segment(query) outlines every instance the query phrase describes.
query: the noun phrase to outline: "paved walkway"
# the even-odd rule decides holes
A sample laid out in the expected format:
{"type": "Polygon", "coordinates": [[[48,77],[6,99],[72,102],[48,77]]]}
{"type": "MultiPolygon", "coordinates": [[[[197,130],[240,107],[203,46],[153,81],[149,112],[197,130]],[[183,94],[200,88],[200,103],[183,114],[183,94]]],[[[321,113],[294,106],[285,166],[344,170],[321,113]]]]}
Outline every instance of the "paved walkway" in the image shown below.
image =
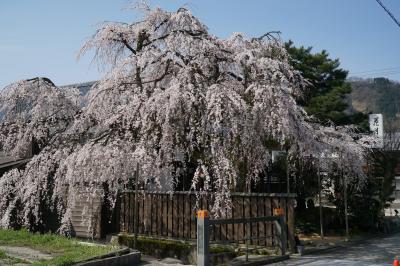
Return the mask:
{"type": "Polygon", "coordinates": [[[270,265],[281,266],[286,265],[291,266],[298,265],[302,265],[319,266],[317,265],[332,266],[334,265],[341,266],[355,265],[353,266],[363,265],[374,266],[393,265],[393,258],[398,255],[400,255],[400,233],[397,234],[380,238],[371,239],[363,243],[333,250],[332,251],[313,255],[308,255],[301,257],[297,257],[283,262],[272,264],[270,265]]]}
{"type": "Polygon", "coordinates": [[[182,266],[184,265],[181,260],[171,258],[167,258],[160,260],[150,256],[142,255],[141,258],[141,266],[182,266]]]}
{"type": "Polygon", "coordinates": [[[44,253],[40,251],[27,247],[7,246],[0,246],[0,250],[5,252],[5,253],[7,257],[5,258],[0,258],[0,266],[7,265],[17,265],[21,266],[24,265],[28,265],[38,260],[48,260],[53,258],[50,254],[44,253]]]}

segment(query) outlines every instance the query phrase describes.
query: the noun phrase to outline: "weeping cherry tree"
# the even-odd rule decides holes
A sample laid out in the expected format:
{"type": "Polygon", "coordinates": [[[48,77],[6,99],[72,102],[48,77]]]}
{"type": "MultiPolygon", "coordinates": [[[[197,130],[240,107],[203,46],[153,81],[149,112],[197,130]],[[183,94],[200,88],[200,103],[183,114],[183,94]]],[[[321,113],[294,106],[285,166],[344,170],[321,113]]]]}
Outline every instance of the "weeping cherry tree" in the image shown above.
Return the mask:
{"type": "Polygon", "coordinates": [[[358,135],[348,128],[323,127],[313,121],[295,101],[302,96],[305,83],[300,74],[289,65],[287,52],[280,40],[269,34],[256,38],[248,38],[237,32],[227,39],[220,39],[210,34],[205,26],[185,8],[172,12],[144,7],[142,20],[132,23],[104,23],[82,47],[80,57],[90,50],[95,52],[94,60],[107,72],[90,92],[83,108],[79,108],[81,101],[76,93],[67,93],[42,80],[42,89],[27,89],[34,81],[26,81],[14,84],[1,93],[0,126],[1,150],[19,154],[31,138],[39,140],[41,150],[22,171],[13,170],[0,177],[0,225],[4,227],[10,226],[10,217],[18,205],[17,215],[25,226],[42,223],[42,209],[38,206],[48,206],[57,210],[61,223],[60,232],[68,231],[72,204],[81,191],[94,193],[106,185],[108,200],[114,204],[119,191],[130,184],[136,165],[141,165],[140,181],[148,189],[172,191],[177,187],[179,175],[191,179],[191,190],[206,191],[212,200],[212,214],[216,217],[227,214],[232,204],[230,193],[236,190],[239,181],[244,182],[249,189],[251,182],[256,182],[270,160],[270,148],[268,144],[272,140],[282,146],[290,146],[290,153],[302,156],[332,152],[340,154],[341,165],[352,175],[362,176],[363,146],[357,139],[358,135]],[[25,112],[11,118],[13,103],[22,96],[30,99],[25,112]]]}

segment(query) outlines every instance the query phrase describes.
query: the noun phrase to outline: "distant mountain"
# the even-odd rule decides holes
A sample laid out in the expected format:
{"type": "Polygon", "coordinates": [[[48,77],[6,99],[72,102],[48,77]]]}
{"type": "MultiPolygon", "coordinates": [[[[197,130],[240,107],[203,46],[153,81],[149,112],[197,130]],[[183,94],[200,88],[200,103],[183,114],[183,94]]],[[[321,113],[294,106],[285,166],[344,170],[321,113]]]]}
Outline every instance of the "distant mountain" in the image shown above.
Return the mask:
{"type": "Polygon", "coordinates": [[[351,78],[348,80],[352,87],[352,91],[348,98],[351,111],[357,111],[365,113],[382,113],[384,117],[384,124],[385,130],[393,129],[400,130],[400,83],[384,78],[365,79],[357,78],[351,78]]]}

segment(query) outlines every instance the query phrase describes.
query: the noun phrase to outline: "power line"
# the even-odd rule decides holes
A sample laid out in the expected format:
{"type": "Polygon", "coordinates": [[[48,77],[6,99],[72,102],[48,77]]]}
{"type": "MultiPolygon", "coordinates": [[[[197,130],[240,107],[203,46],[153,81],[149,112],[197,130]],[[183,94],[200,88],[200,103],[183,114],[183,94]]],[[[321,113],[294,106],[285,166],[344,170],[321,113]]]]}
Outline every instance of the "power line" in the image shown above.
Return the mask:
{"type": "Polygon", "coordinates": [[[376,0],[378,3],[386,12],[400,28],[400,23],[396,18],[390,11],[389,9],[385,7],[381,1],[382,0],[376,0]]]}

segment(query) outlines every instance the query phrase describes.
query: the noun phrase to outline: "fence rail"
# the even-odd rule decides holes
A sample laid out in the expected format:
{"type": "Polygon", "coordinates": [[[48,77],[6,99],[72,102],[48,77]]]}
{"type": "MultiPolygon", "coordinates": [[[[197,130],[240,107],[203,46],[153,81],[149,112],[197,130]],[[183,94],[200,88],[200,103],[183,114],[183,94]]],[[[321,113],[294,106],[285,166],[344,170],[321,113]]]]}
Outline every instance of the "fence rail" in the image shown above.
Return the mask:
{"type": "MultiPolygon", "coordinates": [[[[276,231],[276,235],[281,255],[285,255],[287,246],[286,241],[286,225],[284,216],[268,216],[251,218],[233,219],[226,219],[216,220],[210,219],[206,210],[202,210],[198,212],[197,227],[197,266],[208,266],[210,259],[210,254],[209,249],[210,243],[209,238],[211,226],[218,224],[250,224],[260,222],[271,222],[275,225],[276,231]]],[[[257,237],[245,236],[243,240],[246,245],[246,262],[248,262],[248,258],[249,252],[248,245],[250,241],[256,239],[263,238],[265,237],[257,237]]]]}
{"type": "MultiPolygon", "coordinates": [[[[214,219],[210,236],[210,242],[231,242],[244,243],[245,236],[251,236],[251,245],[270,246],[275,246],[277,242],[275,225],[272,221],[261,220],[250,223],[246,223],[244,219],[268,216],[273,216],[273,209],[278,208],[282,208],[287,222],[288,242],[290,247],[294,248],[294,204],[295,194],[273,193],[232,193],[233,208],[230,217],[226,217],[230,222],[220,222],[214,219]]],[[[195,192],[178,192],[170,193],[138,191],[138,233],[141,235],[174,238],[186,240],[195,240],[197,236],[196,211],[203,209],[210,209],[210,203],[208,194],[202,192],[198,203],[195,192]]],[[[119,220],[119,228],[121,232],[134,233],[134,191],[123,191],[120,197],[119,220]]]]}

